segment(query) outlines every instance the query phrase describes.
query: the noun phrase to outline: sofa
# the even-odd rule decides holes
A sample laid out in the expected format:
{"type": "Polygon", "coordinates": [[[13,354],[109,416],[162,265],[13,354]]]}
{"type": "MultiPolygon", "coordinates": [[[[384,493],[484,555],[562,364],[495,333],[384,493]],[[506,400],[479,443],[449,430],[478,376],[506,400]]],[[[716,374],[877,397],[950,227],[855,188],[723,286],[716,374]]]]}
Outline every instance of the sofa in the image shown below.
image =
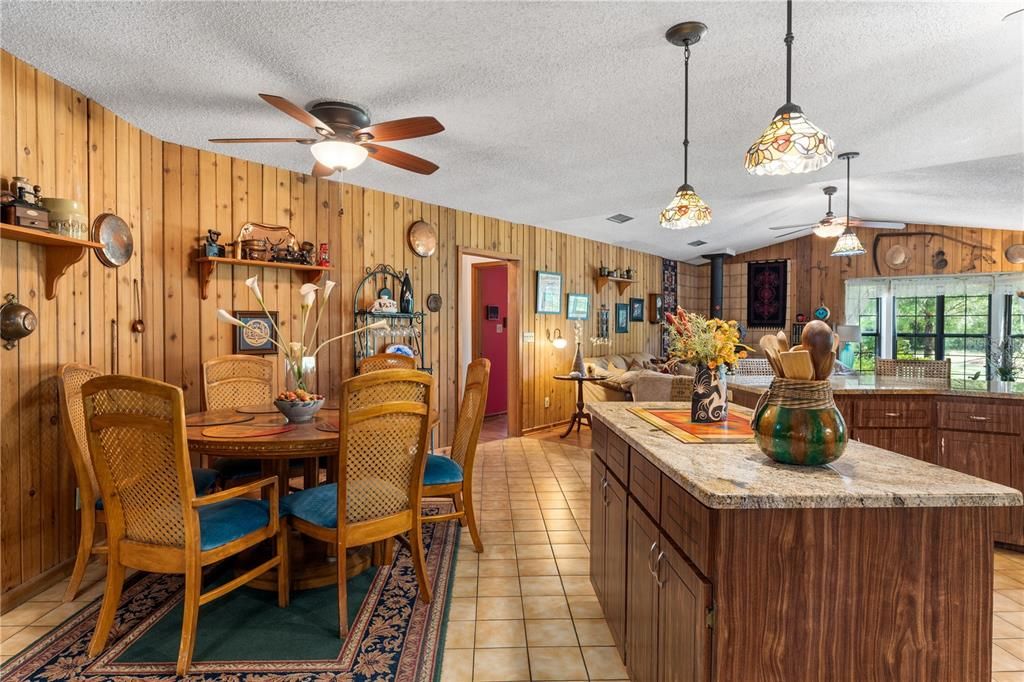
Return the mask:
{"type": "MultiPolygon", "coordinates": [[[[584,382],[584,403],[626,401],[634,400],[636,392],[639,396],[638,400],[648,401],[663,400],[687,400],[692,390],[692,378],[681,374],[665,374],[657,358],[647,352],[646,353],[616,354],[597,357],[584,357],[583,362],[588,375],[601,377],[598,381],[584,382]]],[[[676,372],[692,374],[692,369],[681,366],[676,367],[676,372]]]]}

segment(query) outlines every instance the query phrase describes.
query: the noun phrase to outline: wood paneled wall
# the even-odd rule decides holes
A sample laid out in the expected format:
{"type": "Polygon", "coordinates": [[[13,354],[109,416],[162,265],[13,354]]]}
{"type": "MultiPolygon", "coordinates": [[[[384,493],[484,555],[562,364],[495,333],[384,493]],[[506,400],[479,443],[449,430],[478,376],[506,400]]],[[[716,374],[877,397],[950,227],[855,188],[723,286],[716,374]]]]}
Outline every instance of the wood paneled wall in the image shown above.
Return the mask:
{"type": "MultiPolygon", "coordinates": [[[[861,228],[856,232],[869,253],[856,257],[831,257],[830,253],[835,241],[810,235],[740,254],[726,260],[727,279],[725,287],[727,307],[732,300],[731,313],[744,322],[746,307],[745,270],[737,270],[738,266],[750,261],[777,260],[790,260],[789,276],[791,305],[786,330],[797,313],[811,314],[816,307],[823,304],[831,308],[833,321],[843,321],[845,312],[845,280],[872,277],[892,277],[1009,272],[1024,272],[1024,264],[1010,264],[1005,257],[1005,250],[1012,244],[1024,243],[1024,232],[1018,231],[910,224],[904,232],[861,228]],[[912,253],[907,268],[891,269],[884,261],[885,251],[897,243],[904,246],[912,253]],[[871,254],[875,234],[905,234],[915,232],[936,232],[942,237],[896,237],[883,239],[880,243],[878,256],[880,274],[875,271],[871,254]],[[932,266],[932,255],[939,250],[944,251],[949,265],[940,272],[932,266]],[[731,281],[727,278],[730,272],[744,274],[731,281]],[[991,249],[974,248],[970,245],[977,245],[991,249]]],[[[710,267],[702,264],[699,268],[701,296],[697,310],[705,313],[710,274],[710,267]]]]}
{"type": "MultiPolygon", "coordinates": [[[[158,378],[182,387],[190,410],[199,409],[199,366],[204,360],[232,351],[232,328],[216,321],[216,309],[247,310],[258,308],[243,279],[257,274],[269,308],[278,310],[285,335],[298,324],[297,280],[284,270],[218,267],[211,282],[209,299],[201,301],[194,253],[207,229],[216,228],[230,239],[246,221],[288,225],[299,239],[329,243],[333,266],[329,278],[339,283],[320,335],[324,338],[352,329],[353,292],[366,267],[385,262],[411,271],[419,309],[430,292],[442,295],[444,309],[427,317],[426,352],[440,388],[440,445],[450,441],[456,413],[456,319],[458,247],[496,251],[522,259],[521,331],[534,333],[534,342],[521,344],[523,427],[529,429],[566,420],[574,407],[573,386],[550,378],[569,367],[574,349],[556,350],[547,341],[547,331],[558,328],[568,336],[573,328],[564,316],[534,315],[536,269],[563,272],[565,291],[593,294],[593,309],[661,290],[661,258],[532,226],[508,222],[164,142],[132,126],[83,95],[0,50],[0,176],[5,187],[13,175],[23,175],[42,186],[44,194],[86,201],[90,217],[113,211],[130,222],[136,254],[122,269],[106,269],[91,254],[73,267],[59,283],[54,301],[44,299],[41,280],[42,246],[0,240],[0,294],[13,292],[39,316],[39,329],[12,351],[0,351],[0,581],[6,608],[19,596],[63,569],[77,542],[74,475],[64,450],[58,419],[56,369],[68,361],[88,362],[106,370],[158,378]],[[406,245],[406,227],[419,218],[437,225],[439,247],[434,257],[418,259],[406,245]],[[621,297],[612,286],[596,295],[594,274],[598,263],[637,269],[639,281],[621,297]],[[137,311],[132,290],[137,279],[141,285],[142,311],[137,311]],[[142,315],[146,333],[132,334],[131,321],[142,315]]],[[[333,346],[320,355],[320,390],[336,396],[341,380],[353,374],[353,348],[350,342],[333,346]]],[[[632,323],[629,334],[614,334],[609,352],[656,351],[659,333],[656,324],[632,323]]],[[[596,333],[596,314],[584,326],[587,339],[596,333]]]]}

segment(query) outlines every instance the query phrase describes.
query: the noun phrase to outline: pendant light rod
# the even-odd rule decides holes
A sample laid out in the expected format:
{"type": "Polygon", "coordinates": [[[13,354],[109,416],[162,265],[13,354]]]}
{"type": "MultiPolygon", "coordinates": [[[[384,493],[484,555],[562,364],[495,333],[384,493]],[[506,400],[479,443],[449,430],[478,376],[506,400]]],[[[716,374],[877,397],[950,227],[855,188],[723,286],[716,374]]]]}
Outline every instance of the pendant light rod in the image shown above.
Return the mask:
{"type": "Polygon", "coordinates": [[[689,144],[688,131],[688,94],[690,49],[690,40],[686,40],[684,44],[685,51],[684,52],[684,139],[683,143],[684,149],[684,185],[688,185],[688,148],[689,144]]]}
{"type": "Polygon", "coordinates": [[[792,104],[791,87],[792,80],[791,76],[792,72],[792,45],[794,41],[794,36],[792,28],[792,0],[787,0],[787,32],[784,40],[787,52],[786,63],[786,104],[792,104]]]}
{"type": "Polygon", "coordinates": [[[847,168],[846,179],[847,192],[846,193],[846,215],[845,219],[847,232],[852,232],[851,225],[852,221],[850,212],[851,208],[851,203],[850,199],[851,191],[851,161],[859,156],[859,152],[846,152],[838,155],[838,158],[846,161],[847,168]]]}

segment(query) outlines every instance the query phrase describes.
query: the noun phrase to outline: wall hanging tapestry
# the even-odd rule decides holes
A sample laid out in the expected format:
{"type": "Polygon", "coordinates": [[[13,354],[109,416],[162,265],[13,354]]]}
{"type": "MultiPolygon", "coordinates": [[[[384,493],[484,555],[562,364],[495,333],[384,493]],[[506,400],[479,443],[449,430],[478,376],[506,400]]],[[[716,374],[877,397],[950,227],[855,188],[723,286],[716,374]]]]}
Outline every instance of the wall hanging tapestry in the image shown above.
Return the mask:
{"type": "MultiPolygon", "coordinates": [[[[677,306],[678,271],[677,266],[677,262],[673,260],[662,259],[662,319],[664,312],[676,310],[677,306]]],[[[662,332],[661,351],[662,357],[666,354],[669,342],[669,333],[666,327],[662,332]]]]}
{"type": "Polygon", "coordinates": [[[782,328],[786,325],[787,271],[788,261],[748,262],[747,279],[747,328],[782,328]]]}

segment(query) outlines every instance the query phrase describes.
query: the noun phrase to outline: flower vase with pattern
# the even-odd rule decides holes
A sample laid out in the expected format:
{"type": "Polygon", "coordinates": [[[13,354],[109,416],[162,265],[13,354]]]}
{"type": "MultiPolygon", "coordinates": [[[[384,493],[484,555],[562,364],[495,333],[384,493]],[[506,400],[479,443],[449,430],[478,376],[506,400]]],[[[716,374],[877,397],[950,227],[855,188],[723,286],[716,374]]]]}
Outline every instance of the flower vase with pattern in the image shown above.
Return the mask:
{"type": "Polygon", "coordinates": [[[696,423],[711,423],[727,420],[728,410],[726,381],[719,368],[712,370],[706,364],[696,365],[691,402],[691,422],[696,423]]]}

